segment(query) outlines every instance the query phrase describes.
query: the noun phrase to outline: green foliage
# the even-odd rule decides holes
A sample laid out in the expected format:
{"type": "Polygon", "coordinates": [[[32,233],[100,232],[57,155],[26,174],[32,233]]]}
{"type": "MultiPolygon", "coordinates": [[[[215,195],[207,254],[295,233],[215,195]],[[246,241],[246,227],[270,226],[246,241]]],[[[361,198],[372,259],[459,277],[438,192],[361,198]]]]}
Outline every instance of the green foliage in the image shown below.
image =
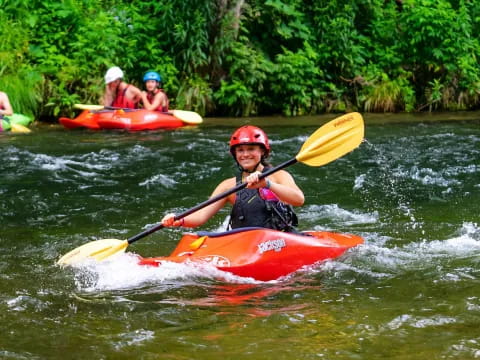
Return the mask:
{"type": "Polygon", "coordinates": [[[366,64],[365,38],[355,25],[358,17],[363,17],[363,13],[356,13],[354,9],[358,6],[355,1],[344,1],[335,2],[323,1],[315,6],[313,16],[317,31],[316,38],[317,53],[319,54],[319,64],[325,72],[326,79],[333,82],[339,76],[346,78],[352,78],[358,68],[366,64]]]}
{"type": "Polygon", "coordinates": [[[141,87],[144,72],[151,69],[160,72],[173,107],[195,110],[204,115],[224,115],[243,116],[282,113],[286,115],[310,114],[332,111],[362,110],[369,111],[459,110],[479,108],[480,88],[480,2],[464,0],[215,0],[115,1],[111,0],[0,0],[0,90],[7,92],[16,110],[43,118],[55,119],[62,114],[71,115],[73,102],[97,103],[104,90],[103,76],[108,67],[118,65],[125,71],[127,81],[141,87]]]}
{"type": "Polygon", "coordinates": [[[230,50],[226,55],[224,61],[228,69],[228,73],[223,80],[222,78],[220,88],[215,92],[214,97],[217,103],[217,111],[222,114],[238,116],[258,115],[263,103],[262,98],[264,91],[264,86],[269,72],[271,72],[272,64],[264,58],[260,52],[245,44],[249,40],[245,36],[241,36],[238,42],[234,43],[230,50]]]}
{"type": "Polygon", "coordinates": [[[426,95],[427,103],[429,110],[430,111],[438,109],[441,106],[442,102],[443,92],[444,86],[438,79],[434,79],[433,81],[429,83],[430,87],[426,89],[426,95]]]}
{"type": "Polygon", "coordinates": [[[208,83],[198,76],[193,78],[186,78],[180,86],[177,101],[178,108],[195,111],[204,116],[212,106],[212,92],[208,83]]]}
{"type": "Polygon", "coordinates": [[[402,26],[401,39],[401,52],[411,71],[415,72],[415,86],[417,95],[421,101],[425,101],[431,109],[431,98],[422,98],[422,94],[434,94],[421,90],[432,88],[432,84],[443,84],[442,91],[442,103],[435,105],[443,109],[454,110],[467,107],[460,96],[473,90],[478,82],[479,70],[478,57],[480,53],[480,47],[478,37],[474,36],[471,16],[468,2],[460,1],[457,9],[447,0],[418,0],[406,2],[401,19],[402,26]]]}
{"type": "Polygon", "coordinates": [[[9,100],[15,113],[19,113],[27,115],[33,115],[38,113],[38,106],[41,101],[40,95],[40,85],[42,81],[40,74],[28,69],[22,69],[15,75],[10,74],[0,77],[0,89],[8,94],[9,100]]]}
{"type": "Polygon", "coordinates": [[[268,35],[270,41],[264,42],[265,48],[270,50],[270,56],[272,57],[276,54],[282,51],[282,47],[287,47],[293,51],[297,50],[302,43],[311,39],[310,27],[306,20],[306,15],[303,11],[304,2],[301,0],[292,0],[288,1],[278,0],[268,0],[264,2],[260,2],[261,6],[260,10],[261,16],[259,23],[269,30],[268,35]]]}
{"type": "Polygon", "coordinates": [[[273,70],[270,76],[271,91],[276,102],[282,105],[282,112],[291,116],[311,113],[315,103],[319,95],[319,83],[318,79],[322,72],[316,65],[317,53],[305,42],[305,47],[295,53],[285,49],[283,54],[277,55],[273,70]]]}
{"type": "MultiPolygon", "coordinates": [[[[39,94],[40,85],[42,81],[41,74],[27,63],[29,34],[25,27],[18,21],[7,17],[5,12],[0,12],[0,36],[2,43],[0,50],[0,90],[8,94],[14,112],[30,115],[36,114],[41,98],[39,94]]],[[[19,10],[16,6],[13,10],[19,10]]],[[[10,7],[6,6],[7,10],[10,7]]]]}
{"type": "Polygon", "coordinates": [[[364,104],[364,110],[368,112],[394,112],[403,110],[406,111],[411,111],[414,106],[414,93],[406,77],[399,77],[393,80],[389,78],[387,74],[383,73],[378,77],[368,80],[362,91],[365,99],[364,104]]]}
{"type": "Polygon", "coordinates": [[[226,110],[228,115],[241,116],[245,116],[253,113],[254,99],[254,95],[243,83],[238,80],[234,80],[230,82],[221,81],[220,89],[213,95],[220,105],[224,105],[231,110],[230,111],[226,110]]]}
{"type": "Polygon", "coordinates": [[[324,104],[326,112],[344,112],[349,108],[349,104],[346,98],[344,89],[339,87],[332,83],[326,83],[326,91],[322,97],[322,103],[324,104]]]}

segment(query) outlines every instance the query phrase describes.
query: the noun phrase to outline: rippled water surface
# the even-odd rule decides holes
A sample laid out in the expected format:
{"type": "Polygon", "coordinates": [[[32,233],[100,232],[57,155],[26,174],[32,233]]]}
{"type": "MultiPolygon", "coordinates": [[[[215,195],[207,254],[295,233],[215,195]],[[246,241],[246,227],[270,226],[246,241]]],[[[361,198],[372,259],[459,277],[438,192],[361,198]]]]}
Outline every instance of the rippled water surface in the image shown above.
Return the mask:
{"type": "MultiPolygon", "coordinates": [[[[264,283],[237,277],[211,269],[194,268],[179,264],[152,268],[137,266],[135,255],[157,256],[170,254],[181,235],[182,229],[164,229],[130,245],[126,254],[102,264],[89,263],[79,268],[60,268],[54,263],[62,254],[89,241],[105,238],[126,239],[157,223],[166,212],[185,210],[206,199],[218,182],[235,171],[227,147],[230,132],[247,120],[208,119],[202,127],[163,132],[110,132],[66,131],[58,127],[38,127],[29,135],[0,134],[0,230],[0,359],[361,359],[480,359],[480,129],[479,116],[467,121],[432,121],[397,122],[403,115],[390,116],[382,121],[367,121],[366,140],[356,151],[319,169],[298,164],[288,168],[306,195],[306,203],[298,212],[302,228],[354,233],[364,237],[366,243],[338,259],[310,267],[281,280],[264,283]]],[[[249,119],[266,129],[272,141],[274,165],[294,157],[302,144],[327,118],[303,119],[249,119]]],[[[223,230],[228,212],[226,208],[201,230],[223,230]]]]}

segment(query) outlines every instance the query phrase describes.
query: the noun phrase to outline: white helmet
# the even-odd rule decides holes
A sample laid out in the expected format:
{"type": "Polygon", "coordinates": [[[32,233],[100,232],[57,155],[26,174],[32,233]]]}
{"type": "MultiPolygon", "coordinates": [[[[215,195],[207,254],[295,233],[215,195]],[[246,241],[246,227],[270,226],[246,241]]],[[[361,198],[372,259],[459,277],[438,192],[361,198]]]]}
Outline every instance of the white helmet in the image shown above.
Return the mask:
{"type": "Polygon", "coordinates": [[[108,84],[118,79],[124,78],[123,77],[124,75],[122,70],[118,67],[117,66],[109,68],[105,75],[105,83],[108,84]]]}

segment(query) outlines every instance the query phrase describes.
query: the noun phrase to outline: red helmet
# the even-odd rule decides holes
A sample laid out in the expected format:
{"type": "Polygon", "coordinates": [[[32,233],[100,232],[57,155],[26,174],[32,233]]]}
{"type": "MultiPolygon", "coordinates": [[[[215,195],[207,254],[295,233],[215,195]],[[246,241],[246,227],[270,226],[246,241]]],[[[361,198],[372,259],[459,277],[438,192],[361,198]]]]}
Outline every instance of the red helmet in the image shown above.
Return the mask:
{"type": "Polygon", "coordinates": [[[236,130],[232,135],[230,141],[230,151],[235,158],[234,149],[237,145],[248,144],[256,144],[260,145],[264,148],[265,152],[265,157],[269,157],[268,156],[270,152],[270,147],[267,135],[263,130],[257,127],[249,125],[245,125],[236,130]]]}

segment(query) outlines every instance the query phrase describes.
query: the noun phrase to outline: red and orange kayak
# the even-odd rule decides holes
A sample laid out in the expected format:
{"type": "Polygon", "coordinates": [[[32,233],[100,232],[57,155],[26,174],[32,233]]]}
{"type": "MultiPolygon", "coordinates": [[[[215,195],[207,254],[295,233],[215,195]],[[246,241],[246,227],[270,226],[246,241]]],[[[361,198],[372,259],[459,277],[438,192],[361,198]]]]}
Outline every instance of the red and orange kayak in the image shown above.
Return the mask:
{"type": "Polygon", "coordinates": [[[196,234],[188,233],[184,234],[175,250],[167,257],[140,258],[139,265],[158,266],[165,262],[173,262],[180,263],[189,262],[210,264],[221,270],[243,277],[248,277],[262,281],[274,280],[292,273],[305,266],[311,265],[324,260],[336,258],[349,249],[363,243],[363,239],[359,236],[329,232],[311,231],[300,234],[288,233],[262,228],[244,228],[222,233],[200,233],[196,234]]]}
{"type": "Polygon", "coordinates": [[[69,129],[80,128],[86,128],[95,130],[106,129],[123,129],[131,131],[153,130],[160,129],[171,129],[181,127],[187,125],[185,122],[177,118],[173,114],[142,109],[101,110],[95,111],[85,110],[77,117],[73,119],[63,117],[58,120],[64,127],[69,129]]]}

